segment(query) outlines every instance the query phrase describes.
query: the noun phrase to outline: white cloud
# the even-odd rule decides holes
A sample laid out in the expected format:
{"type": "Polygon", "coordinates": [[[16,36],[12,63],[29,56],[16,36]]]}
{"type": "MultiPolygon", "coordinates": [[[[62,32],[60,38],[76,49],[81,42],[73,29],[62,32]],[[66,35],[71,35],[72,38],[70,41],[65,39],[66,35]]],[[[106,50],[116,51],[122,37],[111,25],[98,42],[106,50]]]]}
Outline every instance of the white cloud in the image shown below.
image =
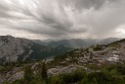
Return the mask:
{"type": "Polygon", "coordinates": [[[116,29],[121,32],[121,31],[118,26],[125,24],[125,16],[124,18],[125,13],[124,8],[125,10],[125,1],[123,0],[2,0],[0,4],[0,26],[1,24],[0,33],[1,35],[5,34],[10,34],[16,36],[21,36],[29,38],[50,39],[55,39],[82,38],[105,38],[110,36],[119,37],[123,36],[124,34],[125,33],[120,33],[123,35],[117,35],[116,29]]]}

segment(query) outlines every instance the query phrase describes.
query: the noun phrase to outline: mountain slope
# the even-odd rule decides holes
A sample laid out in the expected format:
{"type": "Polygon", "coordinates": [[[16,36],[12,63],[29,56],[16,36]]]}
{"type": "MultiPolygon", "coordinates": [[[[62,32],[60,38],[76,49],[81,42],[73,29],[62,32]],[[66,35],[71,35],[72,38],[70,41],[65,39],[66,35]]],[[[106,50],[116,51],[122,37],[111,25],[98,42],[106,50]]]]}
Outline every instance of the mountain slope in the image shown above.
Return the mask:
{"type": "MultiPolygon", "coordinates": [[[[115,76],[116,78],[118,77],[123,78],[124,78],[125,66],[124,67],[125,61],[125,39],[106,45],[99,45],[93,46],[86,48],[81,48],[73,50],[63,55],[55,57],[55,59],[53,60],[48,59],[44,60],[41,60],[38,62],[25,63],[21,64],[16,63],[12,64],[10,63],[8,67],[8,65],[6,66],[0,67],[0,83],[3,84],[4,84],[5,81],[9,81],[10,82],[18,80],[23,78],[25,73],[24,72],[25,67],[27,66],[31,66],[31,69],[34,73],[38,71],[41,65],[41,63],[46,63],[47,71],[48,76],[50,77],[49,80],[52,77],[56,77],[57,74],[58,79],[53,81],[58,81],[60,80],[58,76],[59,74],[66,76],[66,80],[67,78],[67,75],[65,74],[70,73],[71,73],[72,76],[69,77],[68,78],[69,81],[71,79],[72,82],[72,78],[73,77],[76,77],[73,79],[75,79],[79,76],[81,76],[82,75],[79,73],[74,76],[72,74],[73,71],[81,69],[83,71],[81,72],[86,72],[88,75],[92,73],[92,75],[90,75],[90,77],[93,77],[93,73],[94,75],[95,73],[95,77],[98,78],[103,77],[103,76],[107,78],[107,73],[109,73],[108,75],[109,77],[113,77],[113,81],[115,76]],[[119,73],[120,71],[121,75],[119,76],[119,73]],[[116,77],[116,74],[117,74],[117,77],[116,77]],[[104,72],[103,74],[101,73],[104,72]],[[106,68],[108,69],[105,69],[106,68]],[[112,75],[114,76],[111,76],[112,75]]],[[[36,76],[33,78],[37,78],[39,74],[33,74],[36,76]]],[[[71,84],[80,84],[75,82],[74,82],[71,84]]],[[[104,80],[106,79],[101,79],[102,82],[106,81],[104,80]]],[[[66,81],[66,84],[68,84],[71,82],[68,83],[66,81]]],[[[51,84],[56,84],[54,83],[48,83],[51,84]]],[[[109,84],[113,84],[115,83],[111,83],[109,84]]],[[[119,84],[123,84],[125,83],[121,83],[119,84]]],[[[83,77],[84,74],[82,74],[83,77]]],[[[37,84],[35,83],[34,83],[32,84],[37,84]]],[[[60,84],[65,84],[63,83],[62,83],[60,84]]],[[[119,80],[118,78],[117,80],[119,80]]],[[[83,84],[82,82],[81,84],[83,84]]],[[[101,84],[100,82],[99,84],[101,84]]],[[[104,84],[106,84],[105,82],[104,84]]],[[[117,84],[116,82],[115,84],[117,84]]],[[[61,79],[62,81],[62,78],[61,79]]],[[[79,78],[78,79],[79,81],[79,78]]],[[[68,75],[69,76],[69,74],[68,75]]]]}
{"type": "Polygon", "coordinates": [[[46,43],[44,42],[40,42],[38,43],[43,43],[46,45],[53,46],[57,46],[62,45],[73,48],[83,48],[88,47],[92,45],[99,44],[103,44],[101,45],[106,44],[108,44],[112,42],[120,40],[120,38],[115,38],[112,37],[108,38],[99,40],[101,39],[71,39],[63,40],[55,41],[51,41],[47,43],[46,41],[46,43]]]}
{"type": "Polygon", "coordinates": [[[63,45],[68,47],[77,48],[87,47],[96,43],[96,40],[94,39],[83,39],[85,40],[79,39],[71,39],[69,40],[64,40],[56,41],[52,41],[47,44],[50,46],[56,46],[63,45]]]}
{"type": "Polygon", "coordinates": [[[18,38],[15,38],[11,36],[1,36],[0,39],[0,62],[1,64],[5,62],[14,61],[22,61],[31,60],[35,60],[42,59],[47,57],[54,56],[65,53],[66,52],[70,50],[71,49],[63,46],[54,47],[44,46],[40,44],[34,42],[30,40],[18,38]]]}
{"type": "Polygon", "coordinates": [[[109,37],[111,38],[107,38],[102,40],[97,43],[99,44],[107,44],[120,40],[120,38],[109,37]]]}
{"type": "MultiPolygon", "coordinates": [[[[76,66],[80,66],[85,67],[85,66],[90,64],[91,65],[98,65],[107,64],[105,65],[114,64],[124,64],[125,62],[125,39],[115,42],[112,43],[107,45],[100,45],[92,46],[88,48],[82,48],[76,49],[70,52],[66,53],[66,54],[61,56],[57,56],[54,61],[51,62],[51,65],[55,65],[55,67],[62,66],[69,66],[73,65],[74,67],[76,66]]],[[[56,73],[62,69],[60,68],[59,70],[59,67],[57,72],[56,70],[56,73]]],[[[55,72],[50,72],[53,73],[55,72]]]]}

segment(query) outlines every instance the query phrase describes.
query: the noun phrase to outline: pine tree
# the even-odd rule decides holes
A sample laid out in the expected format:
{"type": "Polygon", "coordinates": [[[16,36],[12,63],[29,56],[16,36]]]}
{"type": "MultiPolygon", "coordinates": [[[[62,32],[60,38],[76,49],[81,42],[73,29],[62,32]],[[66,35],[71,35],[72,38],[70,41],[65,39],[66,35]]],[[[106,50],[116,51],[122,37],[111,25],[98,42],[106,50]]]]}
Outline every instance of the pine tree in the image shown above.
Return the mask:
{"type": "Polygon", "coordinates": [[[30,66],[27,66],[26,68],[25,66],[24,77],[25,84],[29,84],[30,82],[31,80],[32,82],[33,77],[33,73],[30,66]]]}
{"type": "Polygon", "coordinates": [[[47,71],[45,63],[43,61],[42,66],[42,71],[41,75],[42,73],[42,78],[45,79],[47,78],[47,71]]]}

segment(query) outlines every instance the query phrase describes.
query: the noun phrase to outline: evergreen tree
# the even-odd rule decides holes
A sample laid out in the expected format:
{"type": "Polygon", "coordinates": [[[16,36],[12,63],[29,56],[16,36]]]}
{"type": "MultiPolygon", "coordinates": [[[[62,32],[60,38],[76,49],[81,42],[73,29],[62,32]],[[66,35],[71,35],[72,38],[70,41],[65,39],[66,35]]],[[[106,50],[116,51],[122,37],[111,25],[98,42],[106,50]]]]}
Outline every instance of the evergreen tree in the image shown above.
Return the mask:
{"type": "Polygon", "coordinates": [[[42,78],[45,79],[47,78],[47,71],[45,63],[43,61],[42,66],[42,71],[41,75],[42,73],[42,78]]]}
{"type": "Polygon", "coordinates": [[[32,82],[33,77],[33,73],[30,66],[27,66],[26,68],[25,66],[24,77],[25,84],[29,84],[30,82],[31,80],[32,82]]]}

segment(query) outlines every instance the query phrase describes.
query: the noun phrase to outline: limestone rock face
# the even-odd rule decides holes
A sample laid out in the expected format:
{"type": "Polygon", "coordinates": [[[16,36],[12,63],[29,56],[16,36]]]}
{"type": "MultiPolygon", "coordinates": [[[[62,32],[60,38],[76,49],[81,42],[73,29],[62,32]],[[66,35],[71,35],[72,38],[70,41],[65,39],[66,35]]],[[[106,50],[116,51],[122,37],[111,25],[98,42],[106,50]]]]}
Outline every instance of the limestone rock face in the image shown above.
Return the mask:
{"type": "MultiPolygon", "coordinates": [[[[0,39],[0,57],[1,61],[17,61],[19,56],[20,56],[27,51],[26,50],[26,49],[30,49],[33,44],[32,41],[24,39],[20,39],[9,36],[1,36],[0,39]]],[[[27,53],[28,54],[24,56],[24,57],[28,55],[29,54],[31,54],[32,50],[31,50],[27,53]]]]}
{"type": "Polygon", "coordinates": [[[5,62],[10,62],[15,61],[13,62],[19,61],[34,60],[38,60],[49,57],[53,56],[52,57],[57,55],[62,54],[70,50],[70,48],[62,47],[64,46],[51,47],[40,44],[32,40],[29,40],[21,38],[17,38],[10,36],[0,36],[0,65],[7,63],[5,62]]]}

